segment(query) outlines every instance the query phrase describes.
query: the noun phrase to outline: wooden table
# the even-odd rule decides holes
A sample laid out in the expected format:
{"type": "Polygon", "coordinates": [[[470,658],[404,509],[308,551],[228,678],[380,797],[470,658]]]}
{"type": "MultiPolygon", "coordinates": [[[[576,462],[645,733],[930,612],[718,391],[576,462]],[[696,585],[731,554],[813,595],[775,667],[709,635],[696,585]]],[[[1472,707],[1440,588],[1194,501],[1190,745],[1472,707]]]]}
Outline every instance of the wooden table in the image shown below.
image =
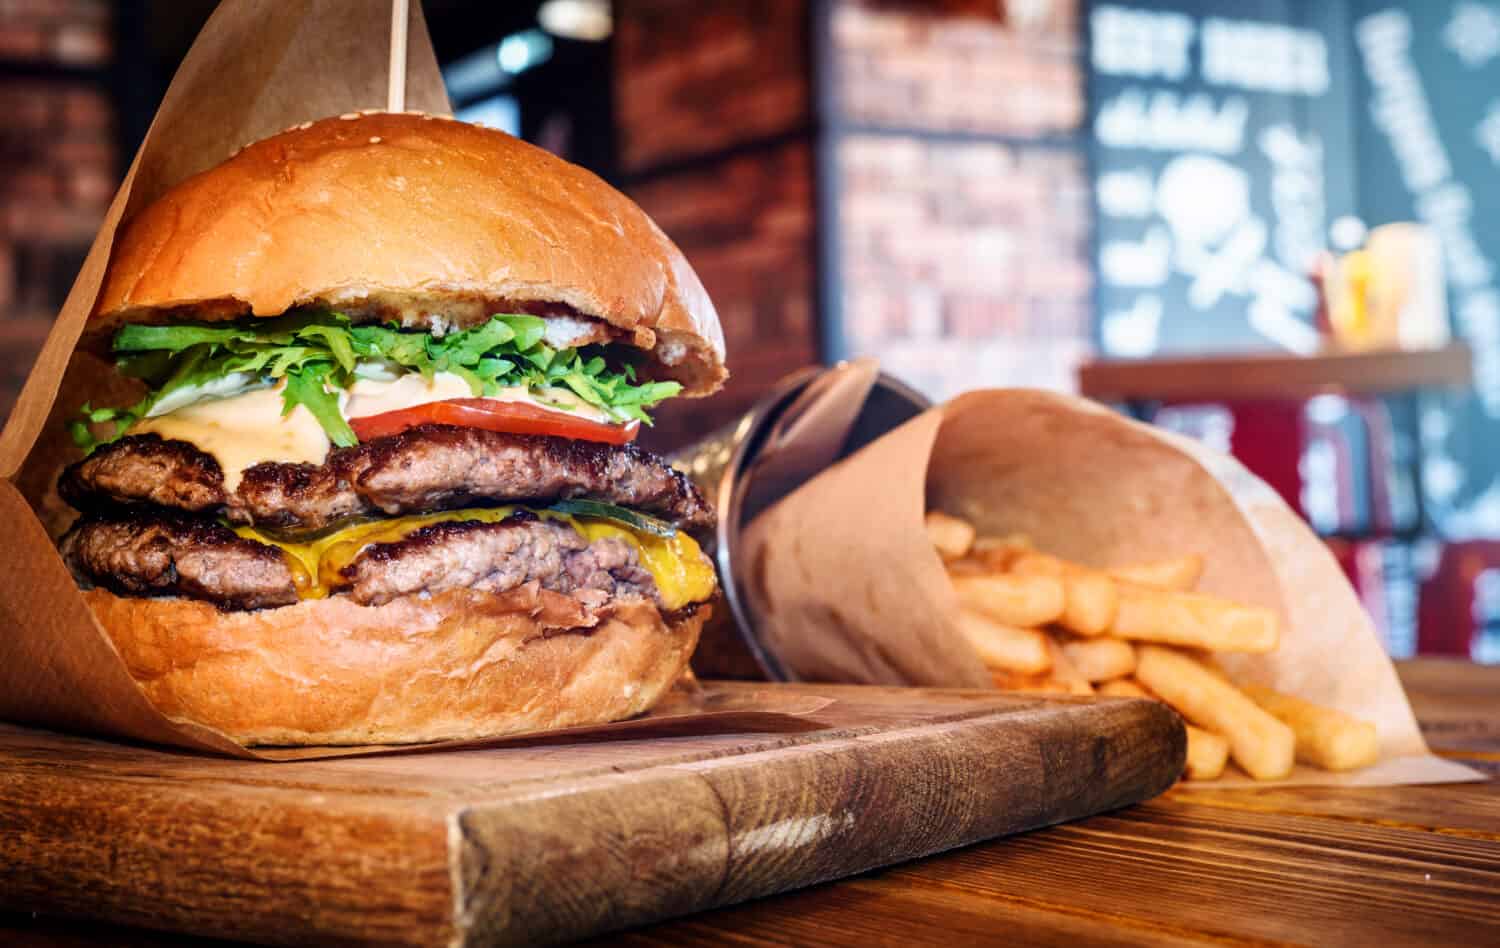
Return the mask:
{"type": "MultiPolygon", "coordinates": [[[[1500,781],[1487,783],[1366,790],[1299,789],[1210,792],[1183,787],[1150,803],[1079,822],[972,847],[827,885],[604,938],[598,944],[872,945],[1067,944],[1144,945],[1369,945],[1500,944],[1500,781]]],[[[1400,671],[1433,747],[1500,778],[1500,669],[1425,659],[1404,664],[1400,671]]],[[[198,941],[28,918],[0,916],[0,945],[184,945],[198,941]]]]}

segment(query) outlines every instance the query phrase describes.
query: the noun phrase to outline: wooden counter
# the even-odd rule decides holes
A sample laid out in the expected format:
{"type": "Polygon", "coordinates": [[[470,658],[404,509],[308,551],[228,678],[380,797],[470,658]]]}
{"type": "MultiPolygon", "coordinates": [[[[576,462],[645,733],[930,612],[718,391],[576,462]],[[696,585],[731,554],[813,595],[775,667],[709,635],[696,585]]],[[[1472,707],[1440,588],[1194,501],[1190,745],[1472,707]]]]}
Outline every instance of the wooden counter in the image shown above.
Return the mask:
{"type": "MultiPolygon", "coordinates": [[[[1299,789],[1212,792],[1182,787],[1150,803],[1054,828],[984,844],[838,882],[609,937],[597,944],[851,945],[1090,944],[1129,945],[1367,945],[1500,944],[1500,782],[1361,790],[1299,789]]],[[[1500,668],[1426,659],[1400,667],[1417,712],[1435,749],[1500,777],[1500,668]]],[[[186,945],[200,941],[38,919],[0,916],[0,945],[186,945]]]]}
{"type": "Polygon", "coordinates": [[[1362,395],[1389,394],[1417,389],[1466,386],[1472,383],[1472,353],[1464,343],[1455,343],[1441,349],[1409,351],[1330,352],[1309,356],[1275,353],[1166,357],[1135,360],[1103,360],[1086,363],[1077,369],[1080,394],[1105,401],[1146,401],[1162,399],[1189,399],[1306,398],[1327,392],[1362,395]]]}

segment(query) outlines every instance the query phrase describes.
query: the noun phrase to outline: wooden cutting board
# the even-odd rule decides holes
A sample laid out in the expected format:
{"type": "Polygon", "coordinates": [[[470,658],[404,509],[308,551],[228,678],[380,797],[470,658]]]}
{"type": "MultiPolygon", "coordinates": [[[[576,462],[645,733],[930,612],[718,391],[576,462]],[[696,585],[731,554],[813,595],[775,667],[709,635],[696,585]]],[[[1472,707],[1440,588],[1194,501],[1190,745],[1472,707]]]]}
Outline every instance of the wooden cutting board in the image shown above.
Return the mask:
{"type": "MultiPolygon", "coordinates": [[[[421,945],[536,943],[575,938],[803,886],[983,840],[1098,813],[1149,798],[1170,786],[1182,768],[1185,736],[1176,716],[1155,701],[1044,699],[990,692],[790,685],[776,687],[835,698],[798,733],[705,735],[575,742],[291,763],[244,762],[116,744],[0,724],[0,907],[101,919],[139,926],[276,943],[369,942],[421,945]]],[[[767,687],[715,683],[717,689],[767,687]]]]}

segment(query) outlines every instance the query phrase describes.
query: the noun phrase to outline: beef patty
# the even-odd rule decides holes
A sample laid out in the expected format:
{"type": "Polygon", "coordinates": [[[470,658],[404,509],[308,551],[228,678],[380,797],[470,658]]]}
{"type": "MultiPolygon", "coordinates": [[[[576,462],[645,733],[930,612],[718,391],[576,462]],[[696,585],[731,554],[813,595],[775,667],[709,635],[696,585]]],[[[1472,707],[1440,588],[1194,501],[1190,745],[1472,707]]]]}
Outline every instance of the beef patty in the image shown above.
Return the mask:
{"type": "Polygon", "coordinates": [[[250,609],[291,604],[298,600],[291,571],[280,550],[239,537],[231,530],[210,520],[163,513],[113,521],[86,519],[75,525],[59,543],[65,560],[78,579],[128,595],[179,595],[211,601],[225,608],[250,609]]]}
{"type": "MultiPolygon", "coordinates": [[[[529,582],[573,597],[587,608],[596,608],[615,598],[657,598],[654,579],[640,564],[635,547],[615,537],[590,542],[565,523],[541,519],[524,511],[499,522],[450,521],[421,528],[396,541],[368,545],[342,572],[343,584],[334,591],[364,605],[380,605],[400,596],[462,588],[502,593],[529,582]]],[[[79,580],[128,595],[179,595],[208,601],[228,609],[251,609],[293,604],[298,598],[292,569],[281,550],[240,536],[218,523],[172,513],[141,513],[117,519],[84,518],[61,541],[64,557],[79,580]]]]}
{"type": "Polygon", "coordinates": [[[713,511],[687,478],[658,458],[635,447],[426,424],[386,438],[332,451],[322,465],[265,462],[248,468],[234,492],[226,491],[218,460],[185,441],[165,440],[154,434],[126,437],[103,447],[65,471],[58,486],[64,499],[81,510],[96,513],[151,504],[188,512],[221,514],[233,522],[283,529],[320,530],[352,516],[421,513],[485,504],[587,498],[651,513],[690,529],[706,529],[713,525],[713,511]]]}

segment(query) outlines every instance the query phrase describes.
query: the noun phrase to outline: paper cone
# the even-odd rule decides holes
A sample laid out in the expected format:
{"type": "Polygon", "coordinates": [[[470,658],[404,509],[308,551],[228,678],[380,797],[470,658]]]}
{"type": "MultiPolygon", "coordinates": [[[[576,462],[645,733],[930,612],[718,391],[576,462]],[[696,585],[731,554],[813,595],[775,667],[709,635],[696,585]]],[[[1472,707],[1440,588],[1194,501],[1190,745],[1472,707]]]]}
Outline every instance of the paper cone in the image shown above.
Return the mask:
{"type": "Polygon", "coordinates": [[[967,394],[916,418],[805,485],[750,524],[740,556],[749,558],[747,590],[761,639],[799,679],[829,681],[985,687],[990,677],[957,627],[958,600],[922,525],[926,509],[939,509],[967,518],[984,534],[1026,533],[1041,549],[1081,563],[1106,567],[1197,552],[1206,559],[1201,590],[1274,610],[1283,619],[1282,645],[1270,656],[1223,656],[1229,673],[1375,722],[1383,758],[1374,768],[1340,775],[1299,766],[1285,784],[1391,784],[1474,779],[1473,770],[1431,756],[1372,624],[1330,553],[1272,489],[1233,460],[1186,439],[1131,421],[1086,400],[1030,390],[997,390],[967,394]]]}
{"type": "Polygon", "coordinates": [[[682,449],[668,459],[717,504],[718,521],[715,532],[705,547],[715,561],[722,587],[693,658],[693,667],[704,676],[780,680],[787,677],[778,659],[755,638],[755,625],[747,620],[745,597],[738,591],[746,585],[744,563],[739,557],[741,530],[759,513],[844,456],[852,454],[928,408],[932,403],[902,382],[879,371],[875,360],[857,360],[824,368],[808,367],[788,374],[742,416],[698,442],[682,449]]]}
{"type": "MultiPolygon", "coordinates": [[[[250,751],[210,728],[164,718],[146,699],[108,637],[94,619],[52,542],[71,515],[56,497],[54,486],[61,468],[78,457],[63,424],[87,401],[113,405],[138,396],[103,358],[75,349],[97,295],[119,223],[182,179],[220,163],[244,145],[306,121],[383,106],[387,89],[389,15],[372,16],[372,0],[224,0],[204,27],[175,76],[48,337],[0,439],[0,519],[11,532],[0,545],[0,573],[6,577],[0,609],[0,720],[123,737],[243,757],[276,760],[382,752],[382,748],[320,748],[250,751]]],[[[820,703],[765,695],[751,708],[676,703],[647,719],[648,726],[704,719],[705,726],[765,729],[767,714],[806,714],[820,703]]],[[[447,114],[449,105],[418,1],[410,5],[406,97],[411,110],[447,114]]],[[[640,721],[588,729],[594,731],[641,727],[640,721]]],[[[474,746],[450,742],[423,747],[474,746]]]]}

